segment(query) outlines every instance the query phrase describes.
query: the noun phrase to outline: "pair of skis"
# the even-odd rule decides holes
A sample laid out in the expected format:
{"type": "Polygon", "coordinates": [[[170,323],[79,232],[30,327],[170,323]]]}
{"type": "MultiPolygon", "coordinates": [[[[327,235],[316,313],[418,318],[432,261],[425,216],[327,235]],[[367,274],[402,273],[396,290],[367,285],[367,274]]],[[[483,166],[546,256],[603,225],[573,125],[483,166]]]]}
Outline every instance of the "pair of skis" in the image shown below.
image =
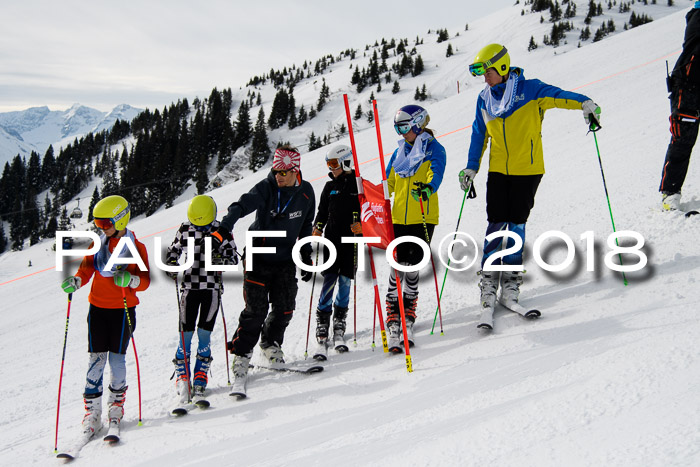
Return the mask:
{"type": "MultiPolygon", "coordinates": [[[[492,302],[486,302],[482,303],[482,312],[477,328],[487,331],[493,330],[493,315],[495,308],[496,300],[492,302]]],[[[509,310],[518,314],[527,319],[535,319],[541,317],[541,312],[536,309],[528,309],[522,306],[516,301],[510,300],[512,301],[499,301],[499,303],[509,310]]]]}
{"type": "MultiPolygon", "coordinates": [[[[283,372],[303,374],[311,374],[321,372],[324,370],[324,366],[312,364],[270,364],[269,366],[265,365],[254,365],[250,364],[249,368],[255,368],[274,371],[283,372]]],[[[228,396],[234,397],[239,400],[245,399],[247,396],[247,388],[248,375],[243,376],[235,376],[228,396]]]]}
{"type": "Polygon", "coordinates": [[[338,335],[333,337],[333,343],[331,344],[329,340],[325,339],[323,342],[319,343],[315,352],[312,358],[317,361],[326,361],[328,357],[328,350],[332,345],[337,353],[344,353],[350,351],[343,336],[338,335]]]}
{"type": "Polygon", "coordinates": [[[197,408],[204,410],[210,407],[210,402],[203,398],[195,398],[190,402],[186,404],[177,407],[171,411],[171,414],[175,416],[183,416],[188,414],[192,409],[197,408]]]}
{"type": "MultiPolygon", "coordinates": [[[[97,432],[84,434],[74,443],[73,447],[65,451],[58,453],[56,457],[67,461],[71,461],[76,458],[84,446],[94,439],[97,432]]],[[[110,445],[115,445],[119,443],[120,439],[120,422],[113,418],[109,423],[107,434],[103,438],[104,442],[110,445]]]]}

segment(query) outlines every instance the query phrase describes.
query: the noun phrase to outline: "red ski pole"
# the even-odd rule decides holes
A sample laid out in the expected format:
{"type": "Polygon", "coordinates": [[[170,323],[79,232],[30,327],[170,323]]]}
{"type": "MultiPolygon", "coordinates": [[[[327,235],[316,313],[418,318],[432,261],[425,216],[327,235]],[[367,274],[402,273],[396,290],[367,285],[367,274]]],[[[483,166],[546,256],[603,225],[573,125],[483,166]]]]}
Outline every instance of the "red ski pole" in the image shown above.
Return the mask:
{"type": "Polygon", "coordinates": [[[63,373],[65,358],[67,342],[68,330],[71,304],[72,300],[72,293],[68,293],[68,299],[67,312],[65,330],[61,364],[59,381],[58,394],[56,421],[55,441],[55,445],[54,452],[57,453],[57,449],[58,429],[59,425],[60,405],[62,382],[63,373]]]}
{"type": "Polygon", "coordinates": [[[129,329],[132,345],[135,357],[136,366],[137,374],[137,383],[139,403],[139,415],[138,426],[142,426],[142,398],[141,393],[140,374],[140,370],[138,357],[133,334],[133,328],[131,320],[129,315],[127,302],[125,289],[121,287],[125,312],[129,329]]]}

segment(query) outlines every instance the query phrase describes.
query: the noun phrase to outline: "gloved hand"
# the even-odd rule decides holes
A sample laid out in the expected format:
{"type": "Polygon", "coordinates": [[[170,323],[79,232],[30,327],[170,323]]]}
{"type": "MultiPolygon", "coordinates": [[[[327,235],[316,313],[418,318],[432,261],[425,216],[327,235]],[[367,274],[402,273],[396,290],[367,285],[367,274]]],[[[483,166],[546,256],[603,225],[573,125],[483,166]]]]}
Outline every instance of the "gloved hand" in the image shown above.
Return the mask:
{"type": "Polygon", "coordinates": [[[212,238],[212,251],[221,251],[224,241],[233,242],[233,238],[230,231],[226,228],[220,225],[215,231],[210,234],[212,238]]]}
{"type": "Polygon", "coordinates": [[[586,123],[590,128],[594,123],[595,128],[600,127],[600,122],[601,110],[599,106],[590,99],[582,103],[582,108],[584,119],[586,123]]]}
{"type": "Polygon", "coordinates": [[[322,236],[323,232],[323,224],[320,222],[316,224],[313,229],[312,236],[322,236]]]}
{"type": "MultiPolygon", "coordinates": [[[[175,258],[170,258],[166,263],[167,266],[179,266],[179,264],[175,258]]],[[[179,272],[174,272],[166,271],[166,275],[172,279],[177,281],[178,273],[179,272]]]]}
{"type": "Polygon", "coordinates": [[[464,168],[466,169],[461,170],[459,174],[459,178],[460,186],[463,191],[467,191],[471,185],[473,188],[473,181],[476,175],[476,170],[468,169],[464,168]]]}
{"type": "Polygon", "coordinates": [[[61,286],[66,293],[72,293],[78,290],[81,286],[81,278],[76,276],[70,276],[62,282],[61,286]]]}
{"type": "Polygon", "coordinates": [[[418,201],[420,195],[423,201],[427,201],[432,194],[432,190],[429,185],[425,184],[421,182],[416,182],[413,184],[417,187],[411,190],[411,194],[414,200],[418,201]]]}
{"type": "Polygon", "coordinates": [[[353,234],[356,235],[361,235],[362,233],[362,226],[360,222],[354,222],[350,227],[353,234]]]}
{"type": "Polygon", "coordinates": [[[133,275],[128,272],[129,271],[121,270],[114,273],[114,283],[119,287],[129,287],[134,288],[138,287],[140,283],[140,279],[137,275],[133,275]]]}
{"type": "MultiPolygon", "coordinates": [[[[306,250],[301,253],[301,258],[303,263],[310,266],[313,266],[313,262],[311,258],[311,250],[306,250]]],[[[313,273],[310,271],[301,270],[300,276],[302,281],[307,282],[311,280],[313,273]]]]}

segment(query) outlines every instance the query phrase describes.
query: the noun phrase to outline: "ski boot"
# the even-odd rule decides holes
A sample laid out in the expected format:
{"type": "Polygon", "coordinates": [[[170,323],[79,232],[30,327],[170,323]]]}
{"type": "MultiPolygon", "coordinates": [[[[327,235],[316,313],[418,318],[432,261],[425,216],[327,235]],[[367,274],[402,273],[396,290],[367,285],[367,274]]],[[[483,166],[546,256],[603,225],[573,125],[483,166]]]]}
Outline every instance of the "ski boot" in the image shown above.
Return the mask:
{"type": "Polygon", "coordinates": [[[482,311],[477,328],[488,330],[493,330],[493,315],[495,307],[496,297],[499,284],[499,277],[498,272],[488,271],[480,271],[481,278],[479,284],[481,292],[480,301],[482,311]]]}
{"type": "Polygon", "coordinates": [[[175,366],[176,384],[176,391],[178,395],[178,402],[181,407],[189,403],[191,398],[189,380],[187,368],[186,368],[184,359],[180,359],[174,358],[173,362],[175,366]]]}
{"type": "Polygon", "coordinates": [[[418,297],[417,291],[415,294],[404,294],[403,297],[404,307],[406,322],[406,330],[408,339],[409,347],[412,347],[414,344],[414,335],[413,326],[416,318],[416,314],[418,297]]]}
{"type": "Polygon", "coordinates": [[[84,394],[84,401],[86,413],[83,418],[82,423],[83,435],[87,437],[91,437],[102,428],[102,423],[101,419],[102,411],[102,393],[95,394],[84,394]]]}
{"type": "Polygon", "coordinates": [[[347,307],[342,307],[334,306],[333,325],[333,343],[336,351],[341,352],[345,352],[349,350],[344,337],[346,326],[346,320],[348,309],[347,307]]]}
{"type": "Polygon", "coordinates": [[[317,308],[316,318],[317,316],[316,338],[318,346],[313,356],[313,358],[319,361],[325,361],[327,358],[327,352],[329,332],[331,313],[329,312],[324,312],[317,308]]]}
{"type": "Polygon", "coordinates": [[[124,413],[124,409],[125,397],[128,386],[126,386],[118,390],[113,389],[110,385],[109,389],[108,400],[108,417],[111,424],[114,420],[118,423],[122,420],[124,413]]]}
{"type": "Polygon", "coordinates": [[[276,342],[268,347],[261,347],[263,354],[270,364],[285,364],[284,355],[282,349],[276,342]]]}
{"type": "Polygon", "coordinates": [[[232,370],[234,378],[229,395],[233,397],[237,397],[238,399],[242,399],[246,398],[247,382],[247,378],[252,352],[242,356],[234,354],[234,357],[232,365],[232,370]]]}
{"type": "Polygon", "coordinates": [[[499,302],[508,308],[508,303],[518,303],[520,291],[519,287],[523,282],[522,272],[517,271],[503,271],[501,274],[501,290],[499,302]]]}
{"type": "Polygon", "coordinates": [[[386,322],[388,351],[395,353],[403,352],[400,346],[400,313],[399,309],[398,298],[392,297],[387,297],[386,302],[386,311],[387,320],[386,322]]]}

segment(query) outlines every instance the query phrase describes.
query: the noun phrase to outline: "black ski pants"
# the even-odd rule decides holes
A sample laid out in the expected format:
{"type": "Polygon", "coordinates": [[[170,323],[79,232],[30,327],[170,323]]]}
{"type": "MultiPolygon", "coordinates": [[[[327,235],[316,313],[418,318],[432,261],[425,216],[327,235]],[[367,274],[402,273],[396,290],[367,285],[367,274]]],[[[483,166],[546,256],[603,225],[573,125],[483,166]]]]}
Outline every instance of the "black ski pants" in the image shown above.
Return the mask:
{"type": "Polygon", "coordinates": [[[680,192],[688,170],[692,150],[697,138],[700,119],[699,120],[700,112],[697,110],[687,110],[675,109],[670,117],[671,129],[672,137],[668,147],[663,167],[662,176],[659,191],[665,192],[671,194],[680,192]]]}
{"type": "Polygon", "coordinates": [[[295,264],[291,261],[279,263],[264,263],[256,258],[255,271],[245,271],[243,288],[245,307],[240,316],[238,326],[231,341],[230,349],[231,353],[242,356],[252,351],[257,342],[261,340],[261,346],[266,347],[276,344],[281,347],[286,329],[291,320],[295,307],[295,301],[298,289],[295,264]]]}

